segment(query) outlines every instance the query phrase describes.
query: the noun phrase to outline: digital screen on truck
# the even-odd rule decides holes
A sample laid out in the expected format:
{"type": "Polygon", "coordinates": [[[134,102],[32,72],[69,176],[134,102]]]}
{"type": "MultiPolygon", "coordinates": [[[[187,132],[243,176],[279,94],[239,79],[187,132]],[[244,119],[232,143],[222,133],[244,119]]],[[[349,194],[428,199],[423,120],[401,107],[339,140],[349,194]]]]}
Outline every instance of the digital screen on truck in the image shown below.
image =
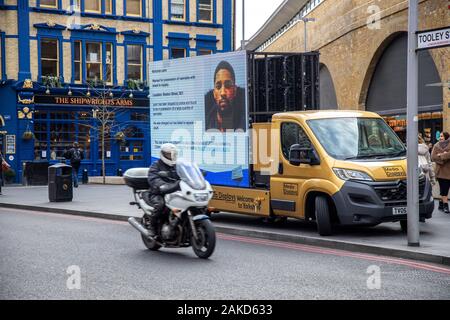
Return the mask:
{"type": "Polygon", "coordinates": [[[247,55],[245,51],[238,52],[151,62],[149,67],[150,73],[150,106],[151,152],[153,161],[158,159],[161,146],[166,143],[172,143],[178,146],[179,152],[179,157],[197,163],[201,169],[207,172],[206,179],[213,185],[244,187],[250,187],[249,170],[249,138],[247,95],[247,55]]]}

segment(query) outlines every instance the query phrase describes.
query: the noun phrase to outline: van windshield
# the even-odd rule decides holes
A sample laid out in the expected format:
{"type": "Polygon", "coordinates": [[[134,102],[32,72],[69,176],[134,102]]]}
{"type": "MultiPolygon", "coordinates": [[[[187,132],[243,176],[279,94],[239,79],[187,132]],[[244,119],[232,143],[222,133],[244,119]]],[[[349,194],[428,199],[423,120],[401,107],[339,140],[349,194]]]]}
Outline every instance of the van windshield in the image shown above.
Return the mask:
{"type": "Polygon", "coordinates": [[[389,158],[402,157],[406,155],[406,148],[392,129],[386,123],[383,119],[373,118],[337,118],[333,119],[309,120],[308,124],[321,144],[329,155],[336,159],[341,160],[376,159],[384,159],[389,158]]]}

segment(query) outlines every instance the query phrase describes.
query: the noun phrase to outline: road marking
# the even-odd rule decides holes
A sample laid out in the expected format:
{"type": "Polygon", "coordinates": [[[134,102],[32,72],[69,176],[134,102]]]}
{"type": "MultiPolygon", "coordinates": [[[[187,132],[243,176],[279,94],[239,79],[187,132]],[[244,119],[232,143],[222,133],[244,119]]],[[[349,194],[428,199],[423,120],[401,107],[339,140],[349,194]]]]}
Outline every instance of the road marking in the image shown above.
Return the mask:
{"type": "Polygon", "coordinates": [[[450,275],[450,268],[441,267],[426,263],[416,262],[410,260],[386,257],[361,253],[355,253],[342,250],[330,249],[308,245],[296,244],[284,242],[247,237],[222,234],[218,234],[218,238],[224,240],[242,242],[275,247],[287,249],[291,249],[305,252],[329,255],[333,255],[343,257],[347,257],[365,260],[408,266],[413,268],[442,273],[450,275]]]}
{"type": "MultiPolygon", "coordinates": [[[[238,236],[217,233],[217,238],[223,240],[241,242],[258,245],[268,246],[294,250],[311,253],[353,258],[363,260],[381,262],[411,267],[412,268],[435,272],[450,275],[450,268],[436,266],[436,265],[404,259],[387,257],[385,256],[351,252],[343,250],[331,249],[309,245],[298,244],[285,242],[238,236]]],[[[0,208],[0,211],[17,212],[24,214],[30,214],[51,217],[69,218],[73,220],[94,222],[128,226],[128,222],[104,219],[100,218],[79,216],[67,214],[59,214],[36,211],[31,211],[19,209],[0,208]]]]}

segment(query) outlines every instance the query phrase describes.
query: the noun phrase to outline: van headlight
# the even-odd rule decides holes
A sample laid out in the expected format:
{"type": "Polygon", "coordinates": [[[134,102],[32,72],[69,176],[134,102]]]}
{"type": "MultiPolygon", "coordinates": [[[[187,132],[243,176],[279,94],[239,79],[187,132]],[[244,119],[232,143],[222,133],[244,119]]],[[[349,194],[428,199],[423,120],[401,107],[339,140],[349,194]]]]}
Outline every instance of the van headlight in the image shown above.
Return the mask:
{"type": "Polygon", "coordinates": [[[364,181],[373,181],[373,180],[369,175],[365,173],[360,171],[352,170],[337,168],[333,168],[333,170],[337,177],[345,181],[351,180],[364,181]]]}
{"type": "Polygon", "coordinates": [[[200,202],[204,202],[208,201],[209,195],[208,193],[198,193],[194,194],[195,201],[200,202]]]}

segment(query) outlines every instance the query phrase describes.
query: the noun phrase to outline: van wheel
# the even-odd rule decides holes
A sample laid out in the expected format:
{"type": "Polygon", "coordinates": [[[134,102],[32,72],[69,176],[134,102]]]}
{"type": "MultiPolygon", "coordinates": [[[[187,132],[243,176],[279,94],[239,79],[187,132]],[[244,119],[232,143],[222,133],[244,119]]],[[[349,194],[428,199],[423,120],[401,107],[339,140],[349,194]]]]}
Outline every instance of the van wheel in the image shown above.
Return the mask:
{"type": "Polygon", "coordinates": [[[318,231],[321,236],[330,236],[332,233],[332,226],[330,213],[330,209],[326,197],[322,196],[317,196],[315,199],[315,210],[317,226],[318,226],[318,231]]]}
{"type": "Polygon", "coordinates": [[[408,229],[408,225],[407,220],[401,220],[400,223],[401,229],[403,233],[407,233],[408,229]]]}

